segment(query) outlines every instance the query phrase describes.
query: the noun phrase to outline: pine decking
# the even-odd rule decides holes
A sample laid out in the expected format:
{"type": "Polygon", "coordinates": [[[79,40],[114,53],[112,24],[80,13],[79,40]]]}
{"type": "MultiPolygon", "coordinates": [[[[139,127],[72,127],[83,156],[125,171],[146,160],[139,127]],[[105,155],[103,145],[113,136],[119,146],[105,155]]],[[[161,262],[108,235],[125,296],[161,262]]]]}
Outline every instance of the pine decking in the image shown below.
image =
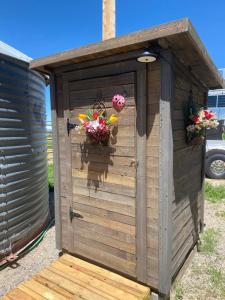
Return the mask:
{"type": "Polygon", "coordinates": [[[103,299],[110,300],[118,299],[123,300],[137,300],[135,299],[146,300],[150,298],[150,289],[135,282],[119,275],[67,254],[65,254],[59,258],[34,276],[29,280],[24,282],[16,287],[3,297],[0,300],[43,300],[47,299],[52,300],[66,300],[70,299],[97,300],[103,299]]]}

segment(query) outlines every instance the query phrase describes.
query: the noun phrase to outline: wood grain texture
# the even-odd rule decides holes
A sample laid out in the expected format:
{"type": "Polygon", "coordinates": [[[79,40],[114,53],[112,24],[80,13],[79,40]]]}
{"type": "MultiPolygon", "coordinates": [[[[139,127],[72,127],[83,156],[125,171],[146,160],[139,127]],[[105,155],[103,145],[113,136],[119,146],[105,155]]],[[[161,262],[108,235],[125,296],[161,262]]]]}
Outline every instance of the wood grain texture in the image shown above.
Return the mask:
{"type": "Polygon", "coordinates": [[[160,91],[160,64],[158,61],[148,65],[148,96],[147,119],[147,138],[146,142],[147,146],[146,155],[146,196],[147,204],[146,202],[147,218],[147,262],[148,284],[158,290],[159,284],[159,222],[158,218],[159,210],[158,212],[159,194],[159,160],[160,122],[159,113],[160,91]],[[153,269],[152,265],[152,259],[155,263],[153,269]]]}
{"type": "Polygon", "coordinates": [[[102,58],[120,53],[128,52],[133,50],[147,47],[146,43],[157,40],[161,46],[166,48],[170,47],[179,59],[192,68],[192,73],[196,75],[204,84],[210,88],[220,88],[224,86],[224,81],[219,74],[208,53],[188,18],[178,21],[172,22],[130,34],[120,37],[107,40],[103,42],[82,47],[39,59],[33,60],[31,63],[31,68],[47,73],[49,67],[54,68],[84,61],[102,58]],[[195,55],[191,54],[195,51],[195,55]]]}
{"type": "MultiPolygon", "coordinates": [[[[66,158],[71,157],[70,173],[72,177],[70,184],[67,177],[67,185],[72,191],[72,207],[75,217],[72,221],[69,235],[73,232],[73,241],[72,252],[112,268],[118,269],[120,265],[124,267],[124,272],[136,278],[136,199],[136,138],[135,77],[135,72],[119,73],[115,66],[108,65],[95,68],[85,71],[72,72],[63,79],[68,82],[67,89],[68,93],[66,107],[70,110],[71,121],[76,122],[78,114],[91,108],[99,93],[110,106],[107,110],[107,114],[116,113],[111,107],[111,100],[114,94],[121,93],[126,95],[127,103],[126,107],[119,115],[118,123],[113,129],[108,145],[104,146],[94,145],[88,141],[85,133],[70,132],[71,154],[66,158]]],[[[120,68],[127,66],[133,70],[136,64],[121,63],[120,68]]]]}
{"type": "Polygon", "coordinates": [[[164,59],[160,60],[161,68],[161,86],[160,109],[161,126],[160,137],[160,169],[159,176],[160,180],[159,205],[159,220],[160,224],[159,237],[159,291],[165,295],[169,294],[171,286],[172,278],[171,262],[172,256],[172,203],[174,199],[174,183],[172,173],[173,175],[173,143],[172,120],[173,111],[174,91],[175,86],[174,79],[175,74],[174,74],[172,69],[173,61],[173,55],[169,50],[165,50],[161,53],[164,59]]]}
{"type": "Polygon", "coordinates": [[[64,255],[36,274],[35,274],[33,278],[21,284],[6,295],[0,299],[5,300],[11,299],[16,300],[39,300],[50,299],[65,300],[72,299],[76,300],[80,299],[91,300],[124,300],[125,298],[129,300],[145,300],[149,299],[150,293],[150,289],[113,272],[109,271],[87,262],[67,254],[64,255]]]}
{"type": "Polygon", "coordinates": [[[190,89],[192,89],[193,95],[193,100],[196,106],[200,107],[204,106],[205,92],[201,82],[197,82],[196,79],[186,72],[181,72],[182,66],[176,67],[178,76],[176,77],[175,88],[175,100],[173,120],[174,160],[174,177],[175,199],[172,205],[173,234],[172,251],[172,271],[173,277],[178,272],[185,260],[188,254],[197,242],[203,221],[203,214],[204,198],[202,190],[203,184],[203,178],[202,174],[203,164],[202,159],[204,151],[204,147],[196,147],[196,148],[186,144],[185,138],[184,121],[184,109],[188,102],[190,89]]]}
{"type": "Polygon", "coordinates": [[[146,195],[146,128],[147,106],[147,70],[145,64],[143,68],[137,72],[137,117],[136,128],[137,132],[136,137],[136,150],[137,168],[136,187],[137,185],[136,196],[137,200],[136,205],[136,236],[137,258],[137,279],[142,282],[147,282],[147,234],[146,195]]]}
{"type": "Polygon", "coordinates": [[[115,15],[115,0],[103,0],[102,4],[102,8],[103,12],[102,13],[103,17],[102,18],[102,40],[106,40],[112,38],[114,38],[116,34],[115,15]]]}
{"type": "Polygon", "coordinates": [[[69,84],[67,80],[63,77],[63,102],[64,118],[64,122],[63,127],[64,125],[65,145],[65,155],[66,153],[65,162],[65,176],[67,189],[66,198],[66,207],[67,229],[69,237],[68,241],[67,239],[67,244],[66,249],[71,252],[73,251],[73,229],[71,225],[70,211],[72,207],[73,195],[71,187],[72,185],[72,168],[71,170],[72,162],[71,141],[71,137],[67,132],[67,120],[70,119],[70,111],[69,107],[70,105],[69,96],[70,98],[69,91],[69,84]]]}

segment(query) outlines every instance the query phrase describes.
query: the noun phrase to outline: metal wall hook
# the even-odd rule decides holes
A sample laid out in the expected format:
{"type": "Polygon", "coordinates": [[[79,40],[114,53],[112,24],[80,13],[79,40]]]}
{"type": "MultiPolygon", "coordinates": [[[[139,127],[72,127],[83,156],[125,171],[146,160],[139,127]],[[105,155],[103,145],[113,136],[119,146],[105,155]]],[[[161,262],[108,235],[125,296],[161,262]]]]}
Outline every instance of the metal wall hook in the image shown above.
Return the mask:
{"type": "Polygon", "coordinates": [[[69,118],[67,118],[67,132],[69,137],[70,130],[73,129],[79,125],[75,123],[71,123],[69,120],[69,118]]]}

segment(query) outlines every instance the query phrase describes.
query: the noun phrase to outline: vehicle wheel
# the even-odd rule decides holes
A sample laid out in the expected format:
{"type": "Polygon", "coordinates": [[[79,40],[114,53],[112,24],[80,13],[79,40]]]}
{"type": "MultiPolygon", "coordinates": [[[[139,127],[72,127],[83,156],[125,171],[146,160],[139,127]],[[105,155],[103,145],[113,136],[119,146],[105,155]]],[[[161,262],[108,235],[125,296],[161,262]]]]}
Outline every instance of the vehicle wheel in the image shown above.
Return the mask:
{"type": "Polygon", "coordinates": [[[205,170],[206,174],[209,178],[218,179],[224,179],[225,177],[225,154],[212,154],[206,159],[205,166],[205,170]]]}

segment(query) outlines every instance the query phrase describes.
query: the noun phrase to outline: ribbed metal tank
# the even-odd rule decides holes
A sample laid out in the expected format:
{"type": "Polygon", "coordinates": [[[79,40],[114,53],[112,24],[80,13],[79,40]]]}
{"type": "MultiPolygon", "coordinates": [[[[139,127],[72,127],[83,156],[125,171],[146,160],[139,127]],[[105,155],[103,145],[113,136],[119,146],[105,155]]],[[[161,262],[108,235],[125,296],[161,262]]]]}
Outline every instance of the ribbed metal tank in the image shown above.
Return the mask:
{"type": "Polygon", "coordinates": [[[43,76],[36,72],[29,70],[29,63],[31,59],[17,50],[1,42],[0,43],[0,260],[6,256],[15,252],[25,245],[40,232],[45,225],[47,220],[49,211],[48,204],[47,163],[46,126],[45,99],[45,80],[43,76]]]}

